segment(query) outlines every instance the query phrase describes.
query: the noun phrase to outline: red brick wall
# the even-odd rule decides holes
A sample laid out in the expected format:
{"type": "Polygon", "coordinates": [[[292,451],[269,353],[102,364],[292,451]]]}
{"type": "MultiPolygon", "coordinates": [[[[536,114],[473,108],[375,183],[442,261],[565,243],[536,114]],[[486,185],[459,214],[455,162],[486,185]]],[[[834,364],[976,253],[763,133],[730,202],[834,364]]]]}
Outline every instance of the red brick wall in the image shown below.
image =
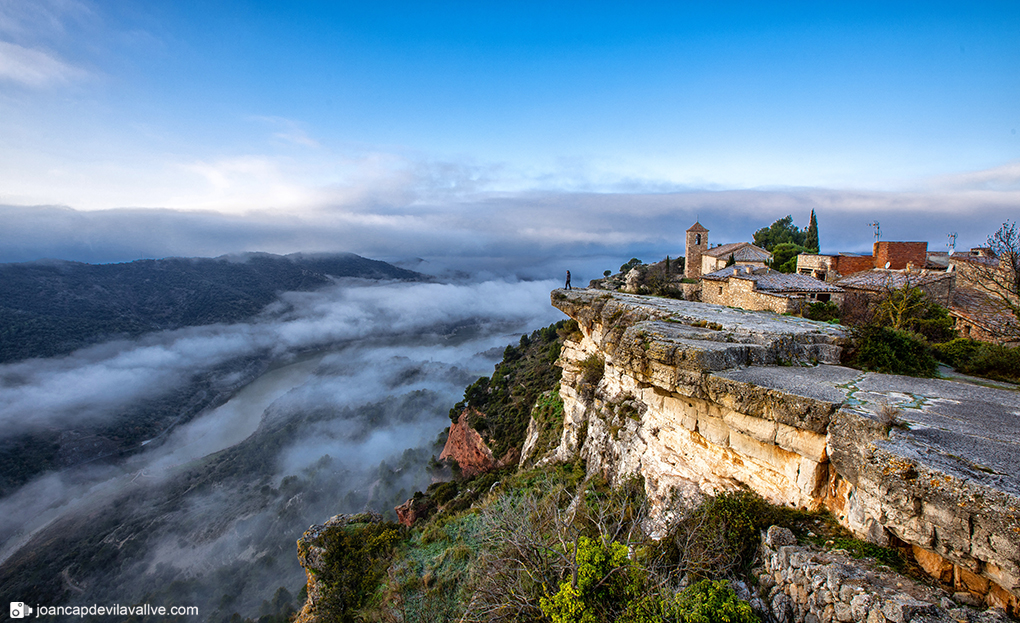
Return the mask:
{"type": "Polygon", "coordinates": [[[875,265],[872,256],[851,256],[839,255],[834,258],[834,262],[833,269],[841,275],[846,276],[859,272],[872,269],[875,265]]]}
{"type": "Polygon", "coordinates": [[[925,266],[927,259],[927,242],[910,242],[876,241],[873,248],[874,268],[884,268],[888,261],[890,269],[905,269],[908,263],[913,263],[915,267],[920,268],[925,266]]]}

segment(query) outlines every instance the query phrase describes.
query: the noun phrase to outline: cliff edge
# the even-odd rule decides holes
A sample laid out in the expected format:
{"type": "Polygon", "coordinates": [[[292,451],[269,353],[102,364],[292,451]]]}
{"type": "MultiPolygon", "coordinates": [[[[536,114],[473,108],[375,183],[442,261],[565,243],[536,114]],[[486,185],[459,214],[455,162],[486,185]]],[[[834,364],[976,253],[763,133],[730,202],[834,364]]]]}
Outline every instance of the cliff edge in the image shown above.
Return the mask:
{"type": "Polygon", "coordinates": [[[563,432],[554,458],[585,457],[590,472],[600,471],[616,482],[640,473],[653,506],[665,509],[670,495],[748,487],[772,502],[806,508],[829,508],[842,525],[873,542],[909,548],[921,568],[952,590],[1020,615],[1020,479],[1014,465],[1020,454],[1020,392],[974,386],[955,382],[866,373],[837,365],[850,336],[840,327],[798,318],[690,302],[592,290],[554,290],[551,303],[579,323],[580,333],[565,342],[558,364],[563,368],[560,393],[564,407],[563,432]]]}

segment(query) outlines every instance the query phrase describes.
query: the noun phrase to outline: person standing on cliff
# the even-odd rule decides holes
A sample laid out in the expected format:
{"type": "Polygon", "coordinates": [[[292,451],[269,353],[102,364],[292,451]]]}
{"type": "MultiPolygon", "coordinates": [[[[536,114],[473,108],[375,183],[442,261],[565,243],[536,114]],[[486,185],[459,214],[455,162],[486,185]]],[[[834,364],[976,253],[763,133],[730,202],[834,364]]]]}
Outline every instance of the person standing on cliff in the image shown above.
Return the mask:
{"type": "Polygon", "coordinates": [[[571,277],[570,272],[568,269],[566,272],[566,278],[565,289],[569,289],[568,290],[572,289],[571,284],[571,277]]]}

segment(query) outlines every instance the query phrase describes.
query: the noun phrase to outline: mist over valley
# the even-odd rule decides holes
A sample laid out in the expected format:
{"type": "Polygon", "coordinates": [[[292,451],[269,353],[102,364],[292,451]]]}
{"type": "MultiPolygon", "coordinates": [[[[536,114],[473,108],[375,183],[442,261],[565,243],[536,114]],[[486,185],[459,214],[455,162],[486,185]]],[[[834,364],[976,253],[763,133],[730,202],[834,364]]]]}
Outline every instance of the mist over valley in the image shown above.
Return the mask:
{"type": "Polygon", "coordinates": [[[203,620],[221,620],[235,613],[256,618],[264,600],[295,607],[305,577],[294,555],[294,542],[308,526],[337,513],[372,509],[393,516],[392,508],[443,475],[428,466],[440,449],[449,409],[473,380],[490,372],[506,345],[562,316],[547,304],[552,281],[383,281],[345,277],[308,292],[284,292],[247,321],[184,327],[102,342],[56,357],[27,359],[0,366],[0,439],[3,496],[0,500],[0,588],[28,603],[156,602],[199,605],[203,620]]]}

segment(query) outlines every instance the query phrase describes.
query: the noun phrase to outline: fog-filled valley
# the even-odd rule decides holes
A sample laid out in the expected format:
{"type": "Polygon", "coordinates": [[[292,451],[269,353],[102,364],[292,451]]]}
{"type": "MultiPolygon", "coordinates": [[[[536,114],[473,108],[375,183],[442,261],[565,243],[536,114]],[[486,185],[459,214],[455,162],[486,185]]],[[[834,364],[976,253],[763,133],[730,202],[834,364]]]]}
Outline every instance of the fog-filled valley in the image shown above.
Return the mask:
{"type": "Polygon", "coordinates": [[[248,322],[185,327],[96,344],[61,357],[29,359],[0,366],[0,449],[3,468],[0,507],[0,588],[13,599],[46,604],[107,603],[199,606],[202,620],[224,620],[236,612],[250,618],[298,605],[305,575],[296,560],[294,542],[308,526],[338,513],[372,509],[385,513],[441,475],[431,457],[438,456],[449,409],[478,376],[490,374],[506,345],[562,316],[547,303],[554,281],[404,282],[343,278],[317,290],[284,293],[248,322]]]}

